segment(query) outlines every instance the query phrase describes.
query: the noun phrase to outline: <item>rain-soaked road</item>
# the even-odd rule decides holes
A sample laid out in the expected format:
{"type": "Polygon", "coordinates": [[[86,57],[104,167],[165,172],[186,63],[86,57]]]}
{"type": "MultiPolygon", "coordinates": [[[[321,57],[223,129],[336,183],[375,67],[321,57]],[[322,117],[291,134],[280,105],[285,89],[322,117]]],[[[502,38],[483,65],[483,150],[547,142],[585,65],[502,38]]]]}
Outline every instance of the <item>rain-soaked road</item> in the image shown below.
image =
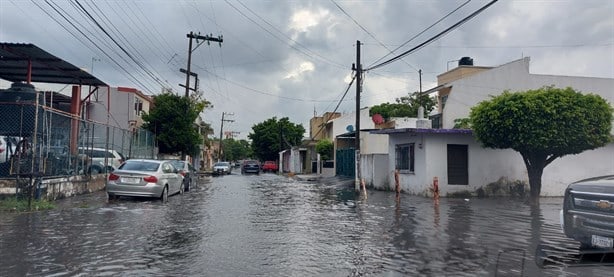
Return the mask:
{"type": "Polygon", "coordinates": [[[518,201],[503,199],[441,199],[437,206],[431,199],[403,195],[398,203],[393,192],[370,191],[367,200],[333,184],[319,184],[298,181],[270,174],[248,176],[234,175],[210,178],[190,193],[171,197],[167,204],[145,199],[122,198],[107,204],[102,192],[59,201],[57,210],[22,214],[0,213],[0,276],[237,276],[573,276],[610,276],[612,268],[603,266],[569,267],[563,264],[541,269],[533,260],[536,247],[540,242],[573,254],[577,244],[563,237],[558,221],[561,198],[543,199],[538,210],[518,201]]]}

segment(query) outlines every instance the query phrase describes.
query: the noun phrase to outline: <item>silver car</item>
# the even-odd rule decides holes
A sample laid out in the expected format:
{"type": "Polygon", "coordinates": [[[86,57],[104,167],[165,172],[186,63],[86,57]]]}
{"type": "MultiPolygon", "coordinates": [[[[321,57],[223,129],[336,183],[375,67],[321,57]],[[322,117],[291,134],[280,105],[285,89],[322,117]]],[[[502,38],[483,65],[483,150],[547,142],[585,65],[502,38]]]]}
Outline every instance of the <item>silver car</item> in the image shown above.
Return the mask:
{"type": "Polygon", "coordinates": [[[113,199],[118,196],[154,197],[159,198],[164,202],[168,201],[168,196],[176,193],[182,194],[184,190],[183,181],[183,177],[179,174],[177,169],[168,161],[141,159],[133,159],[125,162],[116,170],[109,175],[106,189],[109,199],[113,199]]]}
{"type": "Polygon", "coordinates": [[[213,169],[213,173],[216,174],[222,175],[223,174],[231,174],[232,168],[229,162],[218,162],[214,164],[213,169]]]}

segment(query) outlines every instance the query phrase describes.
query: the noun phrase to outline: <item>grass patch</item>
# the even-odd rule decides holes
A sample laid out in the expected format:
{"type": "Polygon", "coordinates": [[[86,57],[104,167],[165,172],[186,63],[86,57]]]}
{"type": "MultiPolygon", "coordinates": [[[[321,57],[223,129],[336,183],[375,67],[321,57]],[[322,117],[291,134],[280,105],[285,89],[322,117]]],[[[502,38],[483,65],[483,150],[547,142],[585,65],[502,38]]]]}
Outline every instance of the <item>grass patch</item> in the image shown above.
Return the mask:
{"type": "Polygon", "coordinates": [[[0,200],[0,211],[20,212],[31,211],[37,211],[54,209],[56,207],[53,203],[46,200],[32,200],[31,205],[31,209],[28,208],[28,199],[20,199],[16,197],[9,197],[4,199],[0,200]]]}

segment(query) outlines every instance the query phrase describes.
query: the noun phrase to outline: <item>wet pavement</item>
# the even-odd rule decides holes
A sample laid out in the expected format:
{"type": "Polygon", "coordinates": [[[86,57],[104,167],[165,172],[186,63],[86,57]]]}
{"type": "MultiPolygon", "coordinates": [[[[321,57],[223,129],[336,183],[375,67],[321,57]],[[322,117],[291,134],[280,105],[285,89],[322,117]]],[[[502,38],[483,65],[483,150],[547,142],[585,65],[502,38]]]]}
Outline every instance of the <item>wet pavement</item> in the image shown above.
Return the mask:
{"type": "Polygon", "coordinates": [[[307,182],[271,174],[244,176],[236,174],[209,178],[188,193],[170,197],[166,205],[156,200],[124,198],[107,203],[103,192],[61,200],[54,211],[27,213],[0,213],[0,276],[278,276],[609,276],[613,267],[594,265],[575,268],[568,258],[578,252],[578,244],[564,237],[559,226],[558,214],[562,198],[543,198],[539,208],[533,208],[517,199],[441,199],[437,205],[432,199],[402,195],[398,202],[392,192],[370,191],[366,199],[339,184],[307,182]],[[534,259],[538,245],[558,249],[555,259],[545,268],[538,267],[534,259]]]}

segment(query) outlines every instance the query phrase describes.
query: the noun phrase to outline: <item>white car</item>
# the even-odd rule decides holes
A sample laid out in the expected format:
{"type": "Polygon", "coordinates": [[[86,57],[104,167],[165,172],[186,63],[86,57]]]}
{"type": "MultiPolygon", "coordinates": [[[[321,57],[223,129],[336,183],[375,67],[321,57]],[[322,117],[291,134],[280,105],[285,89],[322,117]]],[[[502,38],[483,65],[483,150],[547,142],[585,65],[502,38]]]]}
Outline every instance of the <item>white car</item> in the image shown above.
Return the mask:
{"type": "Polygon", "coordinates": [[[16,142],[15,138],[9,137],[0,136],[0,163],[4,163],[10,161],[11,154],[12,155],[16,153],[17,140],[16,142]]]}
{"type": "Polygon", "coordinates": [[[231,174],[232,168],[229,162],[218,162],[214,164],[213,169],[213,173],[222,175],[223,174],[227,174],[225,175],[231,174]]]}
{"type": "MultiPolygon", "coordinates": [[[[85,154],[91,158],[92,165],[105,165],[105,155],[106,155],[108,163],[107,167],[108,171],[112,171],[118,168],[125,161],[125,157],[121,153],[117,151],[112,149],[96,148],[83,147],[79,147],[79,154],[85,154]]],[[[102,168],[101,168],[96,170],[96,171],[100,172],[104,172],[102,168]]]]}

